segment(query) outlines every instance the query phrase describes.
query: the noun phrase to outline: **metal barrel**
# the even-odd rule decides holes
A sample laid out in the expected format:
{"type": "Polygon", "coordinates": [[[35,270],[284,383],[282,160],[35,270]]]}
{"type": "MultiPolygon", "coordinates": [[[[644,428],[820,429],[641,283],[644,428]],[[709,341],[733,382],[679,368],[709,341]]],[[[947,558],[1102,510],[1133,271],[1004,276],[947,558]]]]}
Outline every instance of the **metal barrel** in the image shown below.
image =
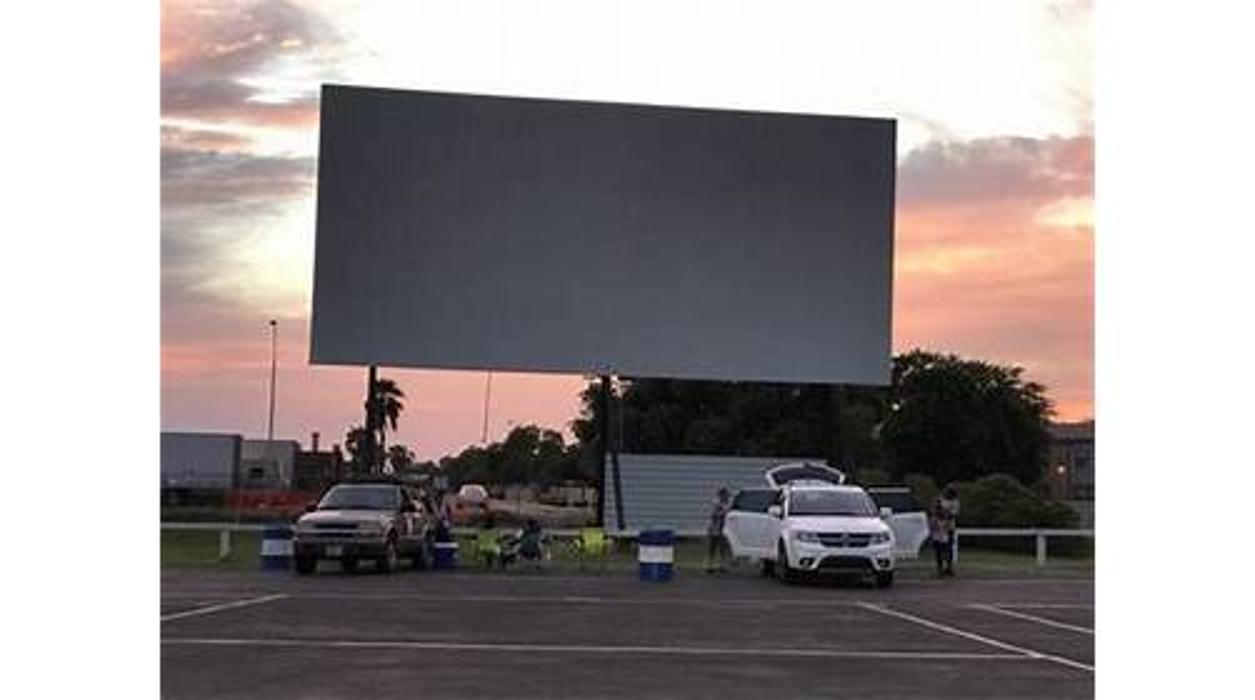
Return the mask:
{"type": "Polygon", "coordinates": [[[267,526],[263,529],[260,554],[260,568],[264,571],[285,571],[291,568],[293,556],[293,533],[291,527],[287,525],[277,524],[267,526]]]}
{"type": "Polygon", "coordinates": [[[638,547],[639,577],[641,581],[662,582],[671,580],[673,573],[674,549],[674,532],[670,529],[649,529],[641,531],[637,539],[638,547]]]}

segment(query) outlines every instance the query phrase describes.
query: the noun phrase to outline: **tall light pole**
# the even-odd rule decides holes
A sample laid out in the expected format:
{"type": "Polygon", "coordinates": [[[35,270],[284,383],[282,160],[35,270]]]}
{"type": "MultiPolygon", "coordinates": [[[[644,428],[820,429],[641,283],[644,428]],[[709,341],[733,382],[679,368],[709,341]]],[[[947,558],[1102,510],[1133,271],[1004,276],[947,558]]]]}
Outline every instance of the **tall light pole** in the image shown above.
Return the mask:
{"type": "Polygon", "coordinates": [[[269,407],[267,431],[267,454],[271,453],[272,449],[275,407],[276,374],[277,360],[277,319],[270,319],[269,324],[271,335],[271,356],[269,398],[269,407]]]}
{"type": "Polygon", "coordinates": [[[493,376],[493,371],[488,371],[486,381],[484,403],[482,424],[481,431],[481,443],[487,444],[488,431],[489,411],[491,396],[491,392],[493,376]]]}

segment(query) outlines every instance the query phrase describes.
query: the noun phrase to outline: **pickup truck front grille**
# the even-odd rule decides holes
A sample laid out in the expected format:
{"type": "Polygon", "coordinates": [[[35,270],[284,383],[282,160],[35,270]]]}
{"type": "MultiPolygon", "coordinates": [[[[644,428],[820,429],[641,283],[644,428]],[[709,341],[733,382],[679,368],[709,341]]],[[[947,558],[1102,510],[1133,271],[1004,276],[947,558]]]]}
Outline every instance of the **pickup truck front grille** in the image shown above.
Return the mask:
{"type": "Polygon", "coordinates": [[[818,537],[820,542],[827,547],[867,547],[870,543],[871,535],[866,533],[819,533],[818,537]]]}
{"type": "Polygon", "coordinates": [[[347,531],[337,531],[324,530],[320,531],[315,531],[300,535],[302,540],[311,541],[331,542],[340,541],[369,539],[375,536],[349,530],[347,531]]]}
{"type": "Polygon", "coordinates": [[[317,523],[313,525],[313,528],[320,531],[325,530],[350,531],[355,531],[358,527],[357,523],[346,522],[344,523],[317,523]]]}

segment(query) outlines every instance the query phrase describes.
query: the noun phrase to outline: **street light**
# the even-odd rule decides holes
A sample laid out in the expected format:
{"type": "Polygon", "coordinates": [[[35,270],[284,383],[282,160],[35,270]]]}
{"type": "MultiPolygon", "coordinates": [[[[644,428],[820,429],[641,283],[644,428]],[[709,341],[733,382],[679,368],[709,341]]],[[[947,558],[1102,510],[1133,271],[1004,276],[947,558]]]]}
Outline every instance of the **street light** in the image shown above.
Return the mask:
{"type": "Polygon", "coordinates": [[[486,378],[481,436],[481,443],[486,445],[488,434],[489,410],[490,407],[493,372],[489,371],[486,378]]]}
{"type": "Polygon", "coordinates": [[[274,427],[277,353],[277,319],[270,319],[269,324],[271,339],[271,355],[268,422],[267,429],[267,443],[266,447],[267,457],[273,460],[273,431],[274,427]]]}

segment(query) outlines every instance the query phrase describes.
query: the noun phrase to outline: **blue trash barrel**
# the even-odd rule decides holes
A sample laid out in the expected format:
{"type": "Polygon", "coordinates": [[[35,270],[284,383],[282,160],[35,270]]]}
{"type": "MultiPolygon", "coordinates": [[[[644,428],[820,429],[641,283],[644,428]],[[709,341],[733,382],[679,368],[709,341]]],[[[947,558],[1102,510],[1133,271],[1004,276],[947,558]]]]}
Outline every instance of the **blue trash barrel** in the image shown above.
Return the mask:
{"type": "Polygon", "coordinates": [[[268,525],[263,529],[260,556],[260,568],[264,571],[283,571],[291,568],[293,554],[292,529],[286,525],[268,525]]]}
{"type": "Polygon", "coordinates": [[[673,560],[674,532],[669,529],[651,529],[642,531],[638,538],[638,550],[639,576],[641,581],[662,582],[671,580],[673,573],[673,560]]]}
{"type": "Polygon", "coordinates": [[[458,542],[433,542],[432,563],[434,570],[451,570],[456,569],[457,562],[458,542]]]}

